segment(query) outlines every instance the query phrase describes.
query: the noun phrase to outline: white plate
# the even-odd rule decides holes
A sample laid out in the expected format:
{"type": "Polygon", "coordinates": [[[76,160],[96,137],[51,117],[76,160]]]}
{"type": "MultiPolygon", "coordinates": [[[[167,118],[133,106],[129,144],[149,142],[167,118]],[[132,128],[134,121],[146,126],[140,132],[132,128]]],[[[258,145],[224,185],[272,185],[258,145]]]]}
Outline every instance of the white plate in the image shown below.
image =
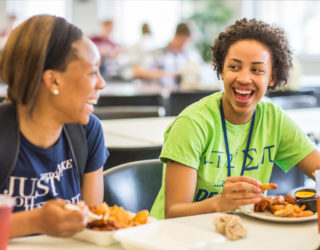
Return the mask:
{"type": "Polygon", "coordinates": [[[253,207],[253,205],[247,205],[245,206],[241,206],[239,207],[239,211],[249,216],[257,218],[263,220],[279,222],[303,222],[308,221],[317,220],[317,213],[316,213],[312,215],[313,216],[292,218],[288,217],[280,217],[274,216],[271,212],[265,211],[267,212],[254,212],[253,207]]]}
{"type": "Polygon", "coordinates": [[[149,249],[147,250],[156,249],[173,249],[177,250],[182,249],[201,249],[208,247],[214,248],[221,243],[225,242],[225,237],[213,231],[210,231],[190,226],[169,221],[159,221],[154,223],[142,225],[143,226],[129,228],[118,231],[114,233],[114,238],[119,241],[124,248],[129,249],[149,249]]]}
{"type": "MultiPolygon", "coordinates": [[[[113,234],[117,231],[98,231],[86,228],[82,231],[74,235],[73,238],[91,243],[102,246],[107,246],[112,244],[116,242],[117,241],[113,238],[113,234]]],[[[149,216],[148,220],[148,224],[149,223],[157,221],[157,219],[153,217],[149,216]]],[[[119,229],[122,230],[124,229],[119,229]]]]}
{"type": "Polygon", "coordinates": [[[116,242],[114,238],[113,239],[113,235],[115,231],[99,231],[88,229],[84,229],[84,230],[74,235],[73,238],[83,241],[89,242],[98,245],[103,246],[107,246],[112,244],[116,242]]]}

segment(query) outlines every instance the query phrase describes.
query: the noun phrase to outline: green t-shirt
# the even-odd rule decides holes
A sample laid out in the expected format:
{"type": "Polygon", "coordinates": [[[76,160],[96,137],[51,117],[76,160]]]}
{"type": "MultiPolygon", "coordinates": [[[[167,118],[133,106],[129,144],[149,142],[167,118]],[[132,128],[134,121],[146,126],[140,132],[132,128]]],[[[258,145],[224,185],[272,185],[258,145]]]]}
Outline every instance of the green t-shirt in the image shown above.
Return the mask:
{"type": "MultiPolygon", "coordinates": [[[[194,198],[194,203],[221,193],[228,173],[225,145],[219,107],[223,92],[218,92],[204,98],[186,108],[166,130],[160,159],[164,164],[164,169],[162,185],[151,211],[151,215],[159,219],[164,219],[164,192],[166,159],[170,159],[191,167],[197,170],[197,183],[194,198]]],[[[288,171],[314,150],[315,146],[298,126],[278,107],[269,102],[260,101],[255,109],[256,115],[253,132],[245,167],[244,175],[254,178],[264,183],[269,182],[274,162],[284,170],[288,171]]],[[[251,122],[240,125],[234,125],[226,121],[228,139],[231,162],[231,176],[240,176],[251,122]]]]}

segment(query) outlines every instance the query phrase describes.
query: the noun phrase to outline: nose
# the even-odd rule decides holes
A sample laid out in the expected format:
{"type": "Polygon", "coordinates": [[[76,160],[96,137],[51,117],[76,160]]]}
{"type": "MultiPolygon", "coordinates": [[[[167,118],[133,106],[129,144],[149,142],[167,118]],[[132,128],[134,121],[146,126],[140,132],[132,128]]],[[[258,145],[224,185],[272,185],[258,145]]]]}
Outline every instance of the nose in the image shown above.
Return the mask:
{"type": "Polygon", "coordinates": [[[251,72],[249,69],[241,69],[243,70],[239,71],[239,74],[237,80],[241,83],[245,84],[252,83],[252,79],[251,72]]]}
{"type": "Polygon", "coordinates": [[[98,75],[98,79],[99,78],[96,86],[98,90],[99,88],[100,90],[104,88],[106,84],[105,80],[103,78],[100,73],[99,71],[98,75]]]}

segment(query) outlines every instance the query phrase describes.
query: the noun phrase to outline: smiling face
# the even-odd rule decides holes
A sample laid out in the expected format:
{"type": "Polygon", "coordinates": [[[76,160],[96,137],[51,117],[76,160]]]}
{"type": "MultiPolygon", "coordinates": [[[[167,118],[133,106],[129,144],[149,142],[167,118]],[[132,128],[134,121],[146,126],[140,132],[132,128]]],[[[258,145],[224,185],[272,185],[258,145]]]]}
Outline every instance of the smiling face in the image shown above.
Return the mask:
{"type": "Polygon", "coordinates": [[[272,86],[274,82],[272,78],[272,57],[268,48],[261,43],[255,40],[242,40],[236,42],[230,46],[224,62],[223,70],[221,76],[224,82],[224,94],[222,100],[225,116],[228,121],[234,124],[243,124],[248,122],[251,118],[257,104],[266,93],[268,86],[272,86]]]}
{"type": "Polygon", "coordinates": [[[75,49],[78,59],[72,61],[67,65],[67,69],[63,72],[56,72],[56,80],[59,93],[56,97],[55,102],[55,107],[58,112],[61,123],[69,123],[67,122],[86,124],[89,120],[89,115],[93,112],[94,108],[93,105],[97,103],[98,97],[98,90],[103,89],[105,83],[99,72],[100,60],[99,52],[93,43],[87,38],[83,38],[76,42],[71,47],[75,49]]]}

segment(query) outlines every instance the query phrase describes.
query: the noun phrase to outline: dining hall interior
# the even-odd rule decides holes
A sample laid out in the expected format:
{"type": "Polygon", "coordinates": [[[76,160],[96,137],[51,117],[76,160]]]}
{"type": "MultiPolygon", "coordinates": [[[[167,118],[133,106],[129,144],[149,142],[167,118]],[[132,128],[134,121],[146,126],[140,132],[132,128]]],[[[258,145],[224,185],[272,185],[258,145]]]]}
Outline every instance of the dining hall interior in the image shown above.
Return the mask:
{"type": "MultiPolygon", "coordinates": [[[[266,212],[257,212],[263,205],[249,205],[217,212],[210,211],[162,218],[153,217],[154,204],[169,193],[180,193],[165,187],[169,163],[188,166],[168,157],[176,152],[185,152],[187,158],[196,147],[195,143],[184,148],[179,144],[190,138],[212,136],[203,121],[193,121],[192,125],[186,124],[184,129],[179,120],[205,99],[227,92],[225,72],[219,69],[214,57],[216,38],[238,20],[260,20],[273,27],[281,27],[290,45],[292,66],[288,73],[286,85],[267,89],[261,101],[274,106],[293,124],[288,130],[299,127],[306,139],[300,139],[302,133],[288,134],[290,138],[284,140],[286,144],[297,143],[306,143],[305,148],[320,150],[320,34],[317,30],[320,24],[320,2],[315,0],[258,1],[252,0],[24,0],[0,0],[0,66],[6,56],[6,43],[10,41],[10,34],[32,17],[45,14],[60,17],[81,30],[99,56],[98,78],[98,98],[92,95],[92,112],[101,126],[102,140],[97,137],[89,143],[102,143],[107,152],[101,168],[101,199],[104,203],[99,206],[85,205],[74,196],[72,201],[68,198],[66,209],[81,211],[86,207],[86,228],[79,232],[64,236],[34,231],[30,235],[19,237],[9,236],[10,216],[18,211],[40,208],[34,204],[41,195],[39,190],[23,199],[12,194],[15,205],[22,207],[10,214],[1,213],[2,197],[11,192],[29,192],[37,185],[42,190],[52,189],[41,187],[46,177],[48,183],[59,180],[68,169],[69,162],[61,163],[52,176],[42,174],[37,183],[25,190],[14,187],[15,183],[27,181],[27,176],[11,177],[9,186],[2,185],[3,178],[9,178],[5,172],[0,171],[0,224],[8,224],[6,228],[0,225],[0,234],[5,235],[0,240],[0,250],[39,249],[204,249],[320,249],[316,196],[320,196],[320,171],[313,171],[314,177],[303,170],[300,160],[304,161],[307,154],[289,155],[300,161],[287,159],[299,166],[284,167],[271,159],[272,146],[265,146],[261,161],[248,172],[264,164],[268,159],[272,164],[268,182],[278,186],[263,193],[266,212]],[[270,208],[273,204],[301,211],[301,215],[277,216],[270,208]],[[312,207],[300,200],[299,193],[312,193],[312,207]],[[118,216],[127,222],[113,222],[101,230],[101,224],[112,221],[106,216],[118,216]],[[178,122],[181,134],[169,140],[169,133],[178,122]],[[169,146],[162,150],[167,142],[177,147],[170,155],[169,146]],[[302,216],[303,212],[310,210],[312,214],[302,216]],[[197,125],[204,130],[199,133],[197,125]],[[294,205],[288,201],[293,197],[294,205]],[[29,205],[21,204],[29,201],[29,205]],[[94,220],[101,222],[94,224],[94,220]]],[[[257,149],[242,148],[230,155],[227,134],[221,117],[221,135],[215,135],[223,141],[221,149],[226,151],[225,158],[218,156],[217,162],[211,162],[203,151],[200,156],[205,163],[219,168],[219,164],[224,164],[228,170],[235,168],[230,162],[244,152],[243,169],[251,164],[257,149]]],[[[89,175],[86,171],[82,172],[83,154],[87,155],[83,161],[89,161],[92,148],[82,147],[89,139],[81,140],[78,132],[66,132],[66,140],[71,146],[70,150],[77,178],[89,175]]],[[[2,77],[0,69],[0,103],[0,117],[7,121],[7,116],[1,114],[1,106],[11,101],[15,94],[11,89],[16,88],[5,80],[15,77],[2,77]]],[[[194,184],[195,188],[191,203],[203,203],[217,195],[211,188],[196,187],[206,176],[197,177],[194,184]]],[[[3,132],[0,137],[0,156],[7,160],[11,147],[2,147],[8,139],[3,132]]],[[[249,94],[233,89],[235,98],[240,104],[249,94]]],[[[181,176],[175,180],[171,186],[176,188],[188,181],[181,176]]],[[[252,138],[252,142],[270,136],[274,131],[260,132],[262,137],[252,138]]],[[[213,183],[209,184],[222,191],[227,181],[213,183]]],[[[21,141],[33,141],[18,128],[21,141]]],[[[260,120],[258,110],[253,111],[252,124],[260,120]]],[[[21,161],[26,167],[33,162],[22,161],[16,152],[15,161],[21,161]]],[[[52,92],[52,98],[62,96],[64,91],[52,92]]],[[[222,154],[219,150],[211,147],[211,154],[222,154]]],[[[226,110],[227,129],[232,125],[226,110]]],[[[275,148],[282,147],[287,150],[290,146],[279,143],[275,148]]],[[[64,125],[62,134],[73,127],[64,125]]],[[[84,186],[81,179],[76,181],[80,188],[84,186]]],[[[247,141],[247,132],[239,138],[247,141]]],[[[244,41],[259,40],[254,38],[243,38],[244,41]]],[[[271,55],[268,45],[261,43],[271,55]]],[[[0,125],[3,130],[12,125],[0,125]]],[[[72,114],[70,100],[68,113],[72,114]]],[[[80,190],[83,199],[88,197],[80,190]]],[[[248,146],[252,136],[249,131],[248,146]]],[[[92,190],[98,185],[92,183],[92,190]]],[[[64,36],[57,31],[56,36],[64,36]]],[[[254,86],[257,93],[260,87],[254,86]]],[[[52,39],[48,37],[43,44],[52,39]]],[[[272,71],[276,70],[272,64],[272,71]]]]}

